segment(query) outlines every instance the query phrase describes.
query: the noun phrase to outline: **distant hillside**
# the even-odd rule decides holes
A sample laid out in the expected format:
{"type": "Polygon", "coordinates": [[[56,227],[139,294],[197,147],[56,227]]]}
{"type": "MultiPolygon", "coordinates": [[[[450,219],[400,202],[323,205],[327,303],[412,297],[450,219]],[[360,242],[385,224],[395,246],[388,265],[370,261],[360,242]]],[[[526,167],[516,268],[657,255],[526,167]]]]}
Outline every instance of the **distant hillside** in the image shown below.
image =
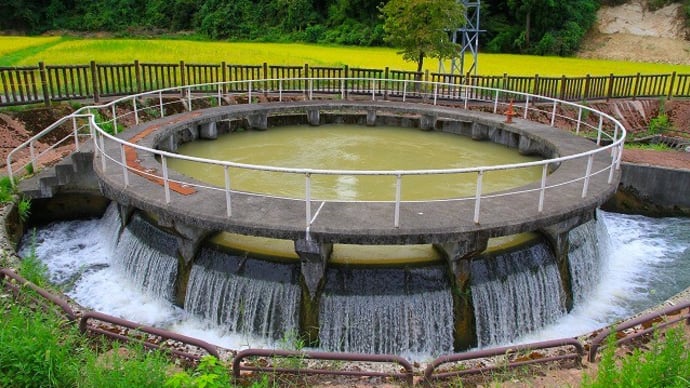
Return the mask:
{"type": "Polygon", "coordinates": [[[586,36],[577,55],[584,58],[597,58],[618,60],[678,64],[690,64],[690,31],[687,26],[687,16],[685,6],[680,3],[673,3],[654,11],[650,11],[646,0],[634,0],[618,6],[602,6],[597,14],[597,21],[594,26],[586,36]]]}

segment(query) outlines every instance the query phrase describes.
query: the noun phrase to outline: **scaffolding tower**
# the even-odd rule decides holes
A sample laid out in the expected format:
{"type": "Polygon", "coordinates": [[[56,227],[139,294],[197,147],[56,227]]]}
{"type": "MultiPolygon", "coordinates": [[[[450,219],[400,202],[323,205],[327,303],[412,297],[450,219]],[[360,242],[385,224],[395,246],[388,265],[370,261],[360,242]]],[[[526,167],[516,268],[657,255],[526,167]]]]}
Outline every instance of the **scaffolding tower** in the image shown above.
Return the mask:
{"type": "Polygon", "coordinates": [[[459,50],[456,56],[451,59],[451,67],[449,72],[445,71],[444,60],[439,60],[439,73],[464,75],[470,73],[476,75],[477,73],[479,34],[484,31],[480,29],[480,0],[457,0],[463,3],[465,10],[465,26],[454,31],[449,31],[453,42],[459,45],[459,50]],[[465,59],[465,53],[471,54],[472,63],[466,68],[465,59]]]}

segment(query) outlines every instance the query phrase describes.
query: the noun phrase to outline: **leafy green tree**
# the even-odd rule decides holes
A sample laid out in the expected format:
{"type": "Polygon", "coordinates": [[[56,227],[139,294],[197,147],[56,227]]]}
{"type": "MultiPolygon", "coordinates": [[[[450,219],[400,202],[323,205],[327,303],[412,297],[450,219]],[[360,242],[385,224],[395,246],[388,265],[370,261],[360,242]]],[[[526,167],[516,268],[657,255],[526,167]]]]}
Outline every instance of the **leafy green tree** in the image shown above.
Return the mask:
{"type": "Polygon", "coordinates": [[[384,18],[385,40],[394,46],[401,49],[400,53],[404,60],[417,63],[417,71],[421,73],[425,57],[432,57],[441,59],[453,57],[458,52],[459,46],[452,42],[449,32],[462,27],[465,23],[463,5],[455,0],[390,0],[387,4],[380,8],[384,18]]]}

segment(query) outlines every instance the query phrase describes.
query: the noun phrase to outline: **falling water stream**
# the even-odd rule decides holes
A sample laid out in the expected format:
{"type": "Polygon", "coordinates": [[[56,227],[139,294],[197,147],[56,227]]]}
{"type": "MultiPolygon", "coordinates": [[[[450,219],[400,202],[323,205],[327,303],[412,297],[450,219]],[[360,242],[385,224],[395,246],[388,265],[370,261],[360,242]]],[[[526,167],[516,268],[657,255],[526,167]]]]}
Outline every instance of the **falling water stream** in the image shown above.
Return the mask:
{"type": "MultiPolygon", "coordinates": [[[[659,303],[690,286],[690,218],[651,218],[600,212],[596,223],[578,228],[571,233],[571,271],[578,280],[575,286],[575,306],[568,315],[563,312],[559,291],[550,288],[556,273],[545,248],[531,247],[531,261],[542,262],[540,266],[530,267],[514,257],[505,257],[495,262],[492,276],[487,271],[487,264],[475,264],[472,270],[477,279],[472,286],[478,316],[480,343],[485,344],[575,336],[602,327],[659,303]],[[552,306],[555,315],[550,316],[540,307],[534,309],[528,306],[505,309],[505,304],[512,305],[538,299],[552,306]],[[525,287],[532,280],[519,273],[545,279],[544,285],[525,287]],[[518,319],[528,326],[501,328],[505,321],[518,319]],[[511,274],[508,268],[518,268],[517,274],[511,274]],[[601,259],[594,258],[598,249],[601,259]],[[511,303],[504,295],[511,295],[511,303]]],[[[19,253],[26,256],[32,250],[48,266],[50,281],[63,287],[67,295],[86,307],[145,324],[163,327],[233,349],[274,346],[280,332],[296,327],[295,311],[299,292],[292,273],[283,280],[259,279],[251,287],[238,269],[223,272],[212,266],[203,267],[204,259],[192,270],[190,289],[196,288],[198,295],[208,292],[208,283],[216,283],[224,293],[251,294],[255,288],[278,287],[266,297],[247,296],[243,316],[227,317],[230,312],[210,306],[205,312],[194,299],[194,292],[189,292],[186,311],[171,304],[168,289],[156,290],[139,277],[136,271],[148,271],[167,282],[177,269],[165,254],[158,256],[137,255],[137,260],[116,253],[129,243],[131,229],[147,227],[130,223],[122,232],[117,245],[113,247],[113,235],[119,228],[119,220],[110,209],[101,220],[55,222],[26,234],[19,253]],[[260,329],[247,330],[248,321],[268,320],[260,329]]],[[[321,308],[334,311],[332,316],[321,315],[322,342],[330,349],[342,349],[343,342],[348,341],[348,349],[360,351],[393,351],[390,344],[367,345],[353,338],[378,335],[392,337],[396,348],[403,351],[437,354],[450,351],[448,328],[427,317],[441,315],[450,319],[450,293],[437,288],[412,287],[403,295],[392,295],[386,291],[366,297],[354,295],[354,283],[344,288],[336,281],[324,291],[321,308]],[[356,316],[372,323],[368,333],[343,332],[340,323],[353,322],[356,316]],[[400,315],[411,318],[402,322],[403,330],[392,335],[380,323],[400,315]],[[406,342],[404,337],[418,334],[426,338],[416,342],[406,342]]],[[[159,251],[169,249],[169,235],[157,235],[159,251]]],[[[342,274],[329,273],[329,277],[337,280],[342,274]]],[[[144,231],[148,235],[164,232],[144,231]]],[[[256,273],[267,272],[258,267],[256,273]]],[[[419,276],[429,276],[422,271],[419,276]]]]}

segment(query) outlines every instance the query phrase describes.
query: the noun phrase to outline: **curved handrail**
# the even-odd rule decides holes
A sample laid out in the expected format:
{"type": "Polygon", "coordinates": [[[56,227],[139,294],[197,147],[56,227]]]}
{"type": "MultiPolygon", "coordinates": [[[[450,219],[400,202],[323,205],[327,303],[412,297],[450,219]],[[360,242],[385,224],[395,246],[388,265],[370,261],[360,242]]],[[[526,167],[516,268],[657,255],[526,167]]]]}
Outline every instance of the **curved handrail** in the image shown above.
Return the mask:
{"type": "MultiPolygon", "coordinates": [[[[303,175],[309,188],[311,175],[382,175],[396,178],[396,201],[396,206],[395,227],[399,227],[398,218],[401,178],[408,175],[477,174],[477,184],[474,198],[476,202],[474,221],[479,222],[479,200],[488,196],[482,194],[482,176],[485,172],[543,166],[545,171],[549,165],[579,158],[589,158],[586,172],[570,182],[584,181],[583,198],[586,194],[589,178],[609,169],[609,184],[613,177],[613,171],[619,168],[626,131],[622,124],[610,115],[582,105],[547,97],[507,90],[449,83],[370,78],[287,78],[223,82],[174,87],[122,97],[105,104],[83,107],[73,114],[62,119],[59,124],[71,117],[88,117],[92,136],[100,137],[102,147],[104,139],[118,143],[122,147],[130,147],[161,157],[163,166],[163,177],[157,177],[165,182],[166,200],[169,204],[169,182],[175,182],[168,177],[166,158],[172,158],[216,165],[225,169],[234,168],[303,175]],[[481,99],[493,103],[493,111],[497,113],[499,102],[517,96],[524,98],[525,104],[515,108],[523,110],[522,118],[527,118],[530,110],[545,111],[535,108],[538,103],[551,104],[551,126],[555,126],[556,117],[565,118],[576,124],[576,133],[583,125],[596,131],[598,146],[603,138],[610,139],[610,144],[586,152],[533,162],[488,166],[448,169],[408,170],[334,170],[278,167],[239,163],[187,156],[149,148],[109,135],[96,121],[90,110],[111,108],[112,112],[111,124],[117,129],[116,104],[132,103],[135,122],[139,124],[139,113],[138,100],[157,95],[159,99],[160,117],[164,117],[163,94],[181,91],[187,110],[193,110],[192,98],[218,97],[221,101],[221,90],[230,85],[246,88],[246,92],[223,94],[227,95],[247,94],[249,104],[253,93],[269,92],[269,90],[254,89],[254,85],[264,85],[279,82],[279,97],[290,90],[283,90],[283,84],[301,84],[305,87],[299,90],[312,99],[315,82],[334,82],[345,88],[345,84],[360,83],[369,84],[373,101],[380,95],[394,95],[401,88],[390,90],[384,87],[402,82],[404,92],[411,83],[415,94],[432,99],[435,106],[441,100],[464,101],[466,108],[470,97],[470,91],[494,96],[492,100],[481,99]],[[592,172],[591,167],[594,155],[607,153],[611,153],[611,164],[607,168],[592,172]],[[557,114],[558,104],[575,108],[578,113],[577,119],[557,114]],[[598,115],[599,125],[595,126],[583,122],[582,118],[585,111],[598,115]],[[460,91],[449,97],[439,93],[439,88],[451,88],[460,91]],[[192,90],[214,88],[218,91],[197,93],[192,90]],[[609,134],[604,127],[605,122],[613,127],[609,134]]],[[[96,141],[96,151],[102,153],[104,169],[107,158],[122,166],[125,176],[130,168],[122,156],[121,162],[109,157],[96,141]]],[[[547,173],[543,172],[540,191],[555,187],[546,185],[547,173]]],[[[225,191],[228,197],[237,191],[231,190],[229,179],[226,175],[225,191]]],[[[11,157],[19,148],[8,155],[8,172],[12,180],[11,157]]],[[[309,208],[312,198],[308,188],[304,200],[309,208]]],[[[311,210],[307,209],[307,226],[311,224],[311,210]]],[[[38,134],[42,135],[51,128],[58,127],[57,123],[38,134]]],[[[270,197],[270,193],[254,193],[260,196],[270,197]]],[[[542,211],[543,193],[539,203],[539,211],[542,211]]],[[[34,137],[22,145],[32,144],[34,137]]],[[[192,182],[176,182],[193,186],[192,182]]],[[[341,94],[354,92],[342,89],[341,94]]],[[[231,212],[228,199],[228,217],[231,212]]],[[[403,93],[403,102],[407,96],[403,93]]]]}

